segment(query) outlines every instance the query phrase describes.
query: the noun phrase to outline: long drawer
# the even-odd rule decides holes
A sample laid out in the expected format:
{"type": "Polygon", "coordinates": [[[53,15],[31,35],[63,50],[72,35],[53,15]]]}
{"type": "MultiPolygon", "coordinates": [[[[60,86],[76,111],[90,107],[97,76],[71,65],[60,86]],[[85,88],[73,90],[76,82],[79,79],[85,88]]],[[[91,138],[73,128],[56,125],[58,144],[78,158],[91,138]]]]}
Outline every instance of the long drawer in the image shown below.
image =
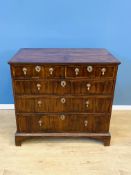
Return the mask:
{"type": "Polygon", "coordinates": [[[112,80],[98,80],[100,81],[92,80],[68,80],[64,79],[60,80],[55,80],[52,79],[48,80],[14,80],[14,86],[15,94],[19,95],[20,94],[24,94],[28,95],[33,94],[54,94],[58,95],[65,94],[75,94],[73,95],[82,94],[112,94],[114,89],[114,81],[112,80]]]}
{"type": "Polygon", "coordinates": [[[108,132],[109,128],[110,116],[106,114],[107,115],[102,115],[97,114],[95,115],[91,115],[73,114],[60,114],[54,115],[56,114],[50,115],[36,115],[34,114],[33,116],[27,115],[17,115],[17,128],[18,132],[38,133],[41,132],[91,132],[95,133],[95,132],[99,133],[100,132],[105,133],[103,132],[108,132]]]}
{"type": "Polygon", "coordinates": [[[12,76],[15,78],[20,78],[24,79],[31,78],[48,78],[46,79],[53,78],[66,78],[64,77],[71,78],[79,78],[83,77],[88,78],[115,78],[116,74],[116,66],[114,65],[75,65],[66,65],[68,66],[62,65],[52,65],[54,64],[48,65],[39,65],[31,64],[33,65],[25,64],[21,64],[19,65],[13,65],[11,68],[12,72],[12,76]]]}
{"type": "Polygon", "coordinates": [[[99,96],[101,97],[93,96],[33,96],[35,97],[27,96],[16,96],[15,100],[16,102],[16,106],[15,104],[16,110],[16,112],[20,113],[23,112],[30,112],[28,113],[35,112],[93,112],[91,113],[96,112],[110,112],[111,110],[112,98],[107,96],[99,96]]]}

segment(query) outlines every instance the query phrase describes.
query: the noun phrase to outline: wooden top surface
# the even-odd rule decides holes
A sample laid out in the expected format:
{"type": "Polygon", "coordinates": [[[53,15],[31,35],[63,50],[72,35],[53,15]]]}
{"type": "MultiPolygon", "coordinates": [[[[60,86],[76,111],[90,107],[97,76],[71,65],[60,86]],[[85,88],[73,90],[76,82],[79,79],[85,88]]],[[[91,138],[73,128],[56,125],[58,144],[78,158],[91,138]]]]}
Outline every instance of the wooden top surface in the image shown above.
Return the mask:
{"type": "Polygon", "coordinates": [[[105,49],[87,48],[74,48],[70,49],[66,48],[23,48],[22,50],[21,48],[9,62],[9,64],[18,63],[24,63],[28,64],[37,63],[50,63],[60,63],[64,64],[73,63],[88,63],[95,64],[99,63],[104,64],[108,63],[109,64],[120,64],[119,60],[118,60],[110,53],[105,49]]]}

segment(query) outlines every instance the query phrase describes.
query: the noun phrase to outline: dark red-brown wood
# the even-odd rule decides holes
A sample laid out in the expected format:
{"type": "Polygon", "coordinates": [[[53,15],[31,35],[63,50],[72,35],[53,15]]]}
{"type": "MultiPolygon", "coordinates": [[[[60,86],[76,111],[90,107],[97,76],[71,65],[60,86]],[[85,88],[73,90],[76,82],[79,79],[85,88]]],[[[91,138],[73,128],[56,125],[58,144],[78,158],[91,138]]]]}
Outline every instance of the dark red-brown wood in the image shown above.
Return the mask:
{"type": "Polygon", "coordinates": [[[74,63],[92,63],[97,64],[95,63],[101,64],[99,63],[105,64],[103,63],[114,64],[120,64],[120,62],[109,52],[105,49],[85,48],[71,48],[73,49],[65,48],[24,48],[22,49],[20,49],[16,54],[9,62],[10,64],[15,63],[29,63],[27,64],[33,63],[31,64],[38,63],[42,64],[45,63],[52,63],[50,64],[57,63],[74,63]]]}
{"type": "Polygon", "coordinates": [[[109,132],[110,121],[115,85],[118,66],[121,63],[105,49],[22,49],[8,62],[10,63],[13,89],[15,104],[17,131],[15,135],[15,141],[16,145],[20,146],[22,141],[23,141],[27,138],[40,137],[76,137],[93,138],[104,142],[105,147],[106,146],[110,145],[110,140],[111,136],[109,132]],[[105,70],[103,74],[103,69],[105,70]]]}

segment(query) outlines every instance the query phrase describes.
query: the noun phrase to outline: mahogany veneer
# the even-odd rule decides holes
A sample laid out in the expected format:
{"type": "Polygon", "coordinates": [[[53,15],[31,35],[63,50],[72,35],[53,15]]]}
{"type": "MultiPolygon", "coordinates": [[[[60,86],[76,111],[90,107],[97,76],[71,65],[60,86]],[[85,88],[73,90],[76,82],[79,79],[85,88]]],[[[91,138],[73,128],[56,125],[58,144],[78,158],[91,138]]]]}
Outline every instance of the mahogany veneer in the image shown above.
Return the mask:
{"type": "Polygon", "coordinates": [[[109,129],[114,92],[117,72],[118,66],[120,63],[114,56],[105,49],[44,49],[20,49],[16,54],[9,62],[11,69],[12,80],[14,96],[16,117],[17,130],[15,136],[15,142],[17,146],[20,146],[22,141],[27,138],[38,137],[80,137],[97,139],[103,141],[105,146],[110,145],[110,140],[111,136],[109,132],[109,129]]]}

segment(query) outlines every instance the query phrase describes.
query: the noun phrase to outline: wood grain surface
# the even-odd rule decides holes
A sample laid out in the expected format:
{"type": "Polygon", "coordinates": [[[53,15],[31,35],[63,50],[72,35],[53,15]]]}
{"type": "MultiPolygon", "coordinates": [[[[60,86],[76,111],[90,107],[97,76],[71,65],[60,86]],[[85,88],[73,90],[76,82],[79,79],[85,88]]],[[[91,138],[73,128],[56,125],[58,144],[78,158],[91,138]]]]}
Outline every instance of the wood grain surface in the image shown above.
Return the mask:
{"type": "Polygon", "coordinates": [[[103,63],[114,64],[120,64],[120,62],[109,52],[105,49],[100,49],[88,48],[82,49],[84,48],[76,48],[78,49],[72,48],[73,49],[63,48],[59,49],[55,48],[31,48],[23,48],[25,49],[20,49],[16,54],[9,62],[10,64],[15,63],[41,63],[83,63],[100,63],[105,64],[103,63]]]}
{"type": "Polygon", "coordinates": [[[15,104],[17,130],[15,136],[15,142],[17,146],[20,146],[22,141],[28,138],[33,137],[82,137],[97,139],[103,141],[105,146],[109,146],[111,137],[109,130],[113,98],[117,72],[119,61],[112,56],[107,50],[103,49],[21,49],[9,63],[10,63],[15,104]],[[28,114],[25,117],[24,114],[28,114]]]}

